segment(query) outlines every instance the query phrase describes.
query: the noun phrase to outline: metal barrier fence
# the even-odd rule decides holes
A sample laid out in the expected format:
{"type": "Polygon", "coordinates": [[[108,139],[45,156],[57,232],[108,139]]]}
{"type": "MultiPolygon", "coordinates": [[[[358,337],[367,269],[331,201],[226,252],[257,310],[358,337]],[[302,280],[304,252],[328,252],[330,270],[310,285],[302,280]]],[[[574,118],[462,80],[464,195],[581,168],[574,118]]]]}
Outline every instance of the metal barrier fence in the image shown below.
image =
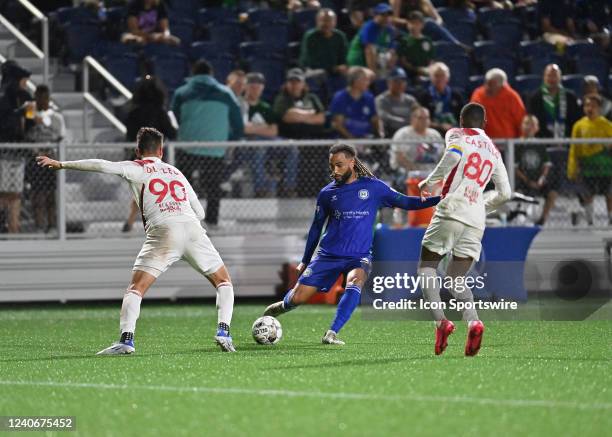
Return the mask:
{"type": "MultiPolygon", "coordinates": [[[[314,200],[320,189],[329,182],[328,149],[335,140],[314,140],[310,141],[266,141],[211,143],[167,143],[164,160],[180,168],[191,182],[207,210],[207,226],[215,233],[237,235],[302,233],[307,231],[313,214],[314,200]]],[[[136,236],[142,233],[140,215],[133,205],[127,184],[116,176],[72,171],[53,172],[36,166],[34,156],[44,153],[62,160],[98,158],[116,161],[133,159],[134,144],[30,144],[0,144],[0,238],[60,238],[136,236]]],[[[570,158],[572,177],[568,177],[569,139],[540,139],[495,141],[504,154],[512,186],[516,191],[535,198],[536,202],[515,201],[508,204],[494,223],[500,225],[529,225],[538,223],[547,209],[545,226],[552,228],[594,227],[608,227],[612,200],[612,138],[582,140],[577,160],[575,145],[570,158]]],[[[434,168],[445,146],[439,142],[374,140],[348,141],[357,147],[363,160],[371,166],[377,176],[402,191],[413,195],[417,181],[434,168]]],[[[406,225],[405,215],[389,212],[381,215],[381,221],[397,226],[406,225]]]]}

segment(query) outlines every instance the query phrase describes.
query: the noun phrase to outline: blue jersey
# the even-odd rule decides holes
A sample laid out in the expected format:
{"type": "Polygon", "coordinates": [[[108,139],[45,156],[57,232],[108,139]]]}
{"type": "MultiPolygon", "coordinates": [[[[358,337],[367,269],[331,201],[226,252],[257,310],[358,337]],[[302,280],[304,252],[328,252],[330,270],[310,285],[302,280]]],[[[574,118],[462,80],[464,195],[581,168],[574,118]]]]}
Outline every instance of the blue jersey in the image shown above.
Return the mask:
{"type": "Polygon", "coordinates": [[[324,224],[327,219],[327,225],[319,246],[319,255],[349,258],[362,258],[370,255],[373,238],[373,228],[378,209],[382,207],[396,207],[409,210],[421,209],[436,205],[440,200],[439,196],[431,197],[422,202],[420,197],[406,196],[396,191],[380,180],[367,177],[361,177],[352,183],[339,185],[334,181],[322,189],[318,195],[315,216],[309,234],[302,262],[308,265],[317,246],[324,224]]]}
{"type": "Polygon", "coordinates": [[[376,109],[374,97],[370,92],[366,91],[358,100],[354,100],[350,93],[345,89],[337,92],[331,101],[329,110],[332,115],[341,115],[345,118],[344,122],[347,130],[356,138],[362,138],[373,133],[372,118],[376,116],[376,109]]]}

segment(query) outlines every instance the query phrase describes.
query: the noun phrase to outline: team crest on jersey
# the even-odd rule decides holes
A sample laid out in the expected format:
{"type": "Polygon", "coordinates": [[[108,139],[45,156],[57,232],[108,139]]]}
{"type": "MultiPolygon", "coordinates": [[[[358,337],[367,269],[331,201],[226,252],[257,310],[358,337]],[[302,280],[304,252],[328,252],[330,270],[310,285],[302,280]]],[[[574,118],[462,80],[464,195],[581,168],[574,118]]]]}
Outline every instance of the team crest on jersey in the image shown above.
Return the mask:
{"type": "Polygon", "coordinates": [[[333,195],[331,198],[331,200],[332,202],[337,200],[337,195],[333,195]]]}
{"type": "Polygon", "coordinates": [[[310,268],[306,268],[303,273],[302,276],[304,277],[308,277],[312,275],[312,269],[310,268]]]}
{"type": "Polygon", "coordinates": [[[363,108],[363,114],[365,115],[369,115],[370,111],[369,107],[365,106],[363,108]]]}
{"type": "Polygon", "coordinates": [[[364,200],[368,199],[369,195],[369,193],[367,189],[360,189],[358,193],[358,197],[363,200],[364,200]]]}
{"type": "Polygon", "coordinates": [[[334,216],[336,219],[340,219],[341,215],[341,212],[339,210],[335,210],[334,212],[334,216]]]}

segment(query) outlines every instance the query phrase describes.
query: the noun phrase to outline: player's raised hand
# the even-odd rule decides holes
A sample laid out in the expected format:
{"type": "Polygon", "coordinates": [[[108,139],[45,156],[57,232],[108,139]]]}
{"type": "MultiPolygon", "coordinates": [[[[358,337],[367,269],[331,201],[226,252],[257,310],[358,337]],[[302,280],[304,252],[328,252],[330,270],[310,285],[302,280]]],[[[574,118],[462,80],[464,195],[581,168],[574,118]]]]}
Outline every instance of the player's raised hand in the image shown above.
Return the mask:
{"type": "Polygon", "coordinates": [[[418,185],[418,186],[420,193],[421,201],[425,201],[428,196],[429,198],[432,194],[428,191],[428,188],[424,181],[421,181],[418,185]]]}
{"type": "Polygon", "coordinates": [[[60,162],[56,160],[54,160],[46,156],[39,156],[35,158],[39,166],[51,169],[58,170],[62,168],[60,162]]]}

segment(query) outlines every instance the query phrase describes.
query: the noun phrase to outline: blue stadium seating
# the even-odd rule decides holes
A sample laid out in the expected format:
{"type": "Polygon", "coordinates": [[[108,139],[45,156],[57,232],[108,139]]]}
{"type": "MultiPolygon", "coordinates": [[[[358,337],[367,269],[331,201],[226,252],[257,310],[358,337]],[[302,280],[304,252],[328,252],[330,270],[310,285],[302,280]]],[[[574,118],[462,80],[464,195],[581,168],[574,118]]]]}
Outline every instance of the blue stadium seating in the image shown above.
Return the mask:
{"type": "Polygon", "coordinates": [[[210,40],[218,44],[220,50],[228,50],[234,53],[238,53],[239,46],[243,39],[242,31],[240,27],[229,23],[214,23],[209,28],[210,40]]]}
{"type": "Polygon", "coordinates": [[[169,6],[168,10],[168,14],[171,22],[175,20],[188,19],[193,19],[194,15],[194,12],[198,10],[199,6],[198,0],[180,0],[176,1],[172,1],[169,6]]]}
{"type": "Polygon", "coordinates": [[[526,60],[532,59],[540,57],[551,57],[555,55],[555,47],[552,45],[543,41],[521,41],[520,46],[520,53],[522,58],[526,60]]]}
{"type": "Polygon", "coordinates": [[[289,42],[290,33],[289,24],[285,21],[283,22],[276,22],[272,24],[259,24],[255,29],[256,39],[262,42],[266,45],[275,49],[276,50],[281,49],[285,50],[289,42]]]}
{"type": "Polygon", "coordinates": [[[542,82],[542,76],[538,75],[530,74],[520,75],[515,77],[514,85],[513,86],[517,92],[523,96],[529,95],[533,92],[538,89],[542,82]]]}
{"type": "Polygon", "coordinates": [[[468,20],[459,20],[457,21],[445,23],[445,27],[460,41],[465,44],[469,45],[473,45],[476,38],[476,27],[474,23],[468,20]]]}
{"type": "Polygon", "coordinates": [[[199,25],[203,27],[207,27],[214,23],[219,23],[236,22],[237,24],[238,15],[237,11],[233,9],[224,7],[214,7],[210,8],[204,8],[199,10],[198,15],[198,19],[199,25]]]}
{"type": "Polygon", "coordinates": [[[188,59],[184,54],[176,53],[172,55],[160,56],[152,58],[152,62],[155,74],[164,84],[170,94],[183,83],[185,77],[189,76],[189,64],[188,59]]]}
{"type": "Polygon", "coordinates": [[[489,40],[482,41],[476,41],[474,44],[474,55],[477,61],[482,62],[485,58],[496,57],[500,57],[505,56],[514,58],[514,52],[508,48],[500,45],[497,42],[489,40]]]}
{"type": "Polygon", "coordinates": [[[475,22],[476,17],[472,11],[467,9],[448,7],[441,7],[436,10],[442,18],[445,23],[449,23],[461,20],[475,22]]]}
{"type": "Polygon", "coordinates": [[[582,40],[580,41],[576,41],[566,47],[566,55],[571,59],[581,58],[596,57],[601,57],[602,53],[598,46],[589,40],[582,40]]]}
{"type": "Polygon", "coordinates": [[[99,24],[96,20],[92,22],[83,22],[69,23],[66,28],[67,43],[69,54],[69,58],[71,62],[80,62],[84,57],[93,53],[96,46],[101,38],[101,33],[99,24]]]}
{"type": "Polygon", "coordinates": [[[500,23],[505,23],[511,21],[515,19],[513,12],[511,10],[505,9],[492,8],[486,7],[478,10],[478,20],[484,27],[488,28],[493,25],[496,25],[500,23]]]}
{"type": "Polygon", "coordinates": [[[490,27],[488,32],[491,39],[499,44],[499,45],[513,49],[517,48],[523,38],[523,30],[520,22],[512,21],[507,22],[499,22],[490,27]]]}
{"type": "Polygon", "coordinates": [[[560,58],[555,55],[549,55],[545,56],[536,57],[528,61],[529,67],[529,71],[531,74],[542,75],[544,70],[547,65],[552,64],[560,64],[560,58]]]}
{"type": "Polygon", "coordinates": [[[168,56],[181,51],[179,48],[165,44],[159,43],[151,43],[144,46],[142,50],[145,58],[150,58],[158,56],[168,56]]]}
{"type": "Polygon", "coordinates": [[[513,57],[509,56],[505,56],[503,55],[494,55],[486,56],[483,60],[483,68],[485,72],[493,68],[500,68],[505,72],[508,77],[510,83],[514,83],[514,78],[516,75],[517,70],[517,66],[515,61],[513,57]]]}
{"type": "Polygon", "coordinates": [[[576,65],[576,73],[579,73],[583,75],[596,75],[603,87],[606,87],[606,84],[609,73],[609,63],[605,58],[601,57],[586,57],[584,58],[578,58],[576,65]]]}
{"type": "Polygon", "coordinates": [[[465,56],[458,56],[454,57],[447,58],[443,60],[449,68],[451,73],[450,84],[454,87],[458,87],[464,89],[468,88],[470,72],[470,66],[469,59],[465,56]]]}
{"type": "Polygon", "coordinates": [[[61,25],[66,25],[69,23],[81,23],[86,22],[97,21],[99,18],[95,11],[89,8],[83,7],[65,7],[59,8],[56,12],[56,16],[61,25]]]}
{"type": "Polygon", "coordinates": [[[227,54],[220,53],[219,56],[207,59],[213,68],[214,77],[221,83],[225,83],[226,79],[229,74],[235,67],[233,59],[231,55],[227,54]]]}
{"type": "Polygon", "coordinates": [[[288,21],[288,17],[286,13],[276,9],[266,9],[257,8],[248,10],[248,20],[249,24],[253,27],[263,25],[271,25],[278,22],[288,21]]]}
{"type": "Polygon", "coordinates": [[[195,61],[202,58],[206,59],[210,59],[219,55],[219,49],[217,44],[211,41],[199,41],[192,43],[189,53],[190,58],[195,61]]]}
{"type": "Polygon", "coordinates": [[[279,56],[275,49],[271,47],[265,43],[260,41],[248,41],[240,44],[240,58],[245,61],[249,62],[254,59],[261,58],[273,57],[277,55],[279,56]]]}
{"type": "Polygon", "coordinates": [[[304,9],[293,12],[291,19],[293,27],[293,32],[294,40],[299,40],[303,35],[306,31],[316,26],[316,16],[318,12],[316,9],[304,9]]]}
{"type": "Polygon", "coordinates": [[[469,81],[466,90],[468,99],[471,98],[473,91],[484,83],[484,75],[474,75],[469,77],[469,81]]]}
{"type": "Polygon", "coordinates": [[[113,56],[107,56],[103,61],[105,68],[120,82],[129,89],[132,89],[140,74],[140,70],[138,58],[135,54],[123,54],[125,55],[113,56]]]}
{"type": "Polygon", "coordinates": [[[580,98],[582,97],[583,91],[584,76],[580,74],[571,74],[569,75],[564,75],[562,78],[562,82],[563,86],[571,90],[580,98]]]}
{"type": "Polygon", "coordinates": [[[436,58],[442,58],[451,57],[455,55],[459,51],[463,51],[457,45],[446,41],[434,41],[433,45],[435,49],[435,54],[436,58]]]}
{"type": "Polygon", "coordinates": [[[135,47],[134,45],[124,44],[118,41],[101,40],[96,44],[92,54],[95,58],[101,59],[107,56],[121,56],[121,55],[133,53],[135,47]]]}
{"type": "Polygon", "coordinates": [[[170,30],[172,34],[180,39],[182,47],[190,47],[194,39],[195,23],[193,20],[185,19],[180,19],[172,22],[170,26],[170,30]]]}
{"type": "Polygon", "coordinates": [[[264,96],[268,101],[276,94],[282,85],[285,79],[286,64],[284,60],[265,58],[259,58],[257,59],[253,59],[249,64],[249,70],[262,73],[265,77],[266,83],[266,87],[264,91],[264,96]]]}

